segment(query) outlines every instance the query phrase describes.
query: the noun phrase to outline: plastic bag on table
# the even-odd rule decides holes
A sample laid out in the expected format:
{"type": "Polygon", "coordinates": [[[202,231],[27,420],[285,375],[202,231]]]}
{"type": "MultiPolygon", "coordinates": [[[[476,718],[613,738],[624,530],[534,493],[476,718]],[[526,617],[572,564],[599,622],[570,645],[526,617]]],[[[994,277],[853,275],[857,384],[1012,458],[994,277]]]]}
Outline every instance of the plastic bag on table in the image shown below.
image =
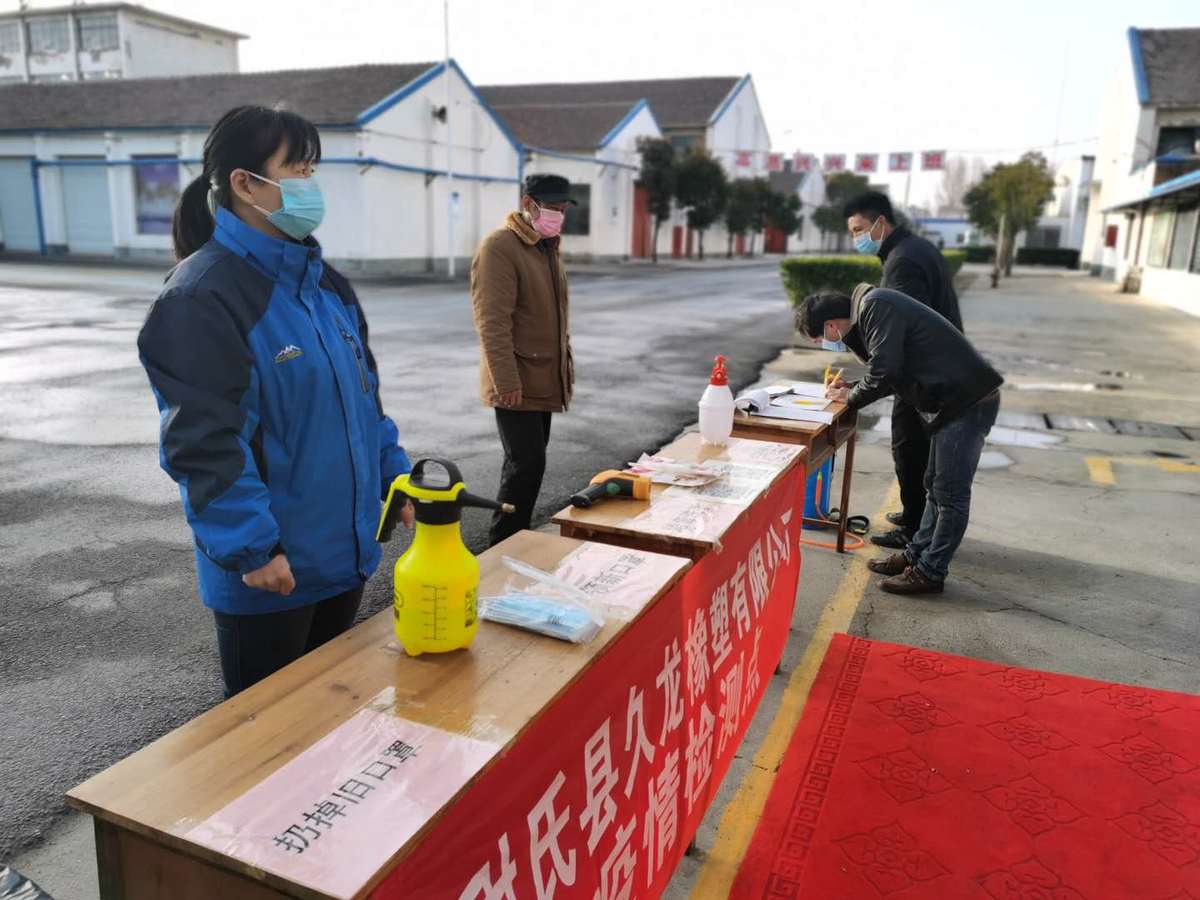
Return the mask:
{"type": "Polygon", "coordinates": [[[502,562],[512,572],[502,594],[479,598],[479,614],[483,619],[522,628],[574,643],[586,643],[592,640],[604,626],[604,618],[586,593],[552,574],[505,555],[502,562]]]}

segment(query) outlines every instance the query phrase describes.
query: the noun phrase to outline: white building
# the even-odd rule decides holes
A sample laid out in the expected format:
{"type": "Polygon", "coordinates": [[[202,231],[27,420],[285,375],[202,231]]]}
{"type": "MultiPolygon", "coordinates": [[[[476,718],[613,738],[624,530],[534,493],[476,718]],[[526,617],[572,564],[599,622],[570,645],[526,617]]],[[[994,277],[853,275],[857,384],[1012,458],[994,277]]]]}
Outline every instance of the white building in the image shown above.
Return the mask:
{"type": "Polygon", "coordinates": [[[813,219],[817,209],[825,203],[824,176],[818,166],[806,171],[795,171],[793,159],[784,159],[784,170],[769,173],[768,180],[773,190],[798,197],[801,201],[799,229],[794,234],[784,235],[769,226],[764,237],[765,252],[782,253],[817,253],[823,250],[823,235],[813,219]]]}
{"type": "Polygon", "coordinates": [[[327,202],[327,217],[316,233],[330,259],[355,272],[391,274],[444,270],[451,242],[458,272],[463,273],[479,240],[517,204],[520,163],[519,145],[453,60],[448,68],[443,64],[377,65],[285,72],[196,76],[172,79],[94,81],[67,85],[23,84],[0,88],[0,239],[7,251],[170,260],[170,219],[180,189],[199,174],[202,144],[209,127],[228,109],[241,104],[284,105],[319,125],[324,150],[319,177],[327,202]],[[453,202],[453,228],[448,217],[453,202]]]}
{"type": "Polygon", "coordinates": [[[635,200],[635,183],[640,167],[638,140],[663,136],[647,100],[604,102],[546,100],[533,86],[481,87],[481,93],[523,146],[523,176],[536,173],[555,173],[570,180],[572,197],[578,205],[569,208],[564,224],[562,246],[567,258],[589,260],[617,260],[648,253],[651,226],[643,196],[640,206],[635,200]]]}
{"type": "Polygon", "coordinates": [[[1159,30],[1129,29],[1129,54],[1117,68],[1104,114],[1084,240],[1084,262],[1094,274],[1117,281],[1125,287],[1200,314],[1200,250],[1197,238],[1197,206],[1200,202],[1200,28],[1159,30]]]}
{"type": "Polygon", "coordinates": [[[0,85],[28,82],[36,83],[219,73],[238,72],[238,43],[245,35],[157,12],[129,3],[104,3],[77,5],[32,9],[0,13],[0,85]]]}
{"type": "MultiPolygon", "coordinates": [[[[767,175],[767,159],[770,141],[751,75],[739,77],[711,77],[556,84],[501,85],[481,88],[481,92],[498,108],[523,107],[559,108],[604,105],[627,109],[645,100],[663,136],[670,140],[680,155],[695,147],[707,151],[720,161],[732,179],[767,175]]],[[[660,255],[691,256],[697,249],[696,235],[686,225],[686,212],[677,209],[660,230],[658,251],[660,255]]],[[[632,218],[638,241],[631,233],[628,243],[634,256],[650,256],[650,246],[640,238],[646,215],[645,199],[638,190],[634,196],[635,211],[632,218]]],[[[720,223],[707,231],[705,239],[706,250],[714,254],[725,251],[727,236],[720,223]]]]}
{"type": "Polygon", "coordinates": [[[914,232],[930,241],[940,249],[957,249],[976,242],[979,233],[966,217],[942,216],[916,216],[912,219],[914,232]]]}
{"type": "Polygon", "coordinates": [[[1044,213],[1036,225],[1024,235],[1023,246],[1034,248],[1068,248],[1082,251],[1090,204],[1095,162],[1095,156],[1085,155],[1068,159],[1057,167],[1054,176],[1054,195],[1045,208],[1044,213]]]}

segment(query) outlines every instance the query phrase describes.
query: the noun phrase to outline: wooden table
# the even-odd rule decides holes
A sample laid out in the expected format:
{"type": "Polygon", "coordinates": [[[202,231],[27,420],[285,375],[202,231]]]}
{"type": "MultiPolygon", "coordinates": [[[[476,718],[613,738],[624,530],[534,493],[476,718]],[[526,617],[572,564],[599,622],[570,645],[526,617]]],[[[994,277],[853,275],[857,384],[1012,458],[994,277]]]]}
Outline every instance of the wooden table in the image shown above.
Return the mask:
{"type": "MultiPolygon", "coordinates": [[[[565,537],[595,541],[684,557],[697,561],[710,553],[729,529],[741,518],[747,515],[755,497],[743,506],[725,505],[725,509],[716,509],[713,520],[690,534],[671,533],[662,523],[648,518],[647,513],[676,499],[664,485],[654,484],[650,501],[626,499],[605,500],[588,509],[568,507],[558,512],[552,519],[565,537]]],[[[657,455],[674,459],[680,462],[731,461],[747,448],[713,446],[702,443],[699,434],[690,433],[658,451],[657,455]]],[[[796,467],[805,465],[808,453],[806,449],[778,466],[774,475],[758,494],[764,493],[796,467]]],[[[794,445],[802,442],[790,440],[775,443],[794,445]]]]}
{"type": "MultiPolygon", "coordinates": [[[[644,604],[625,621],[609,620],[597,638],[585,645],[576,645],[484,621],[470,650],[407,658],[392,635],[393,612],[387,609],[258,684],[195,719],[69,792],[69,804],[94,816],[101,897],[105,900],[180,900],[365,897],[397,867],[446,812],[499,759],[510,752],[537,719],[679,581],[690,566],[684,559],[646,559],[644,604]],[[497,754],[411,837],[395,846],[372,874],[350,890],[336,892],[288,877],[196,842],[194,830],[355,717],[374,710],[391,714],[387,718],[494,743],[497,754]]],[[[481,556],[481,596],[500,591],[509,577],[500,557],[506,554],[551,571],[582,543],[526,530],[481,556]]],[[[298,805],[311,798],[300,791],[298,805]]]]}
{"type": "Polygon", "coordinates": [[[826,409],[833,413],[833,422],[829,425],[824,424],[740,414],[735,417],[733,435],[738,437],[802,445],[808,450],[808,471],[815,471],[841,447],[845,447],[841,495],[840,516],[837,525],[837,552],[845,552],[845,537],[849,514],[849,504],[857,426],[857,414],[843,403],[834,402],[826,409]]]}

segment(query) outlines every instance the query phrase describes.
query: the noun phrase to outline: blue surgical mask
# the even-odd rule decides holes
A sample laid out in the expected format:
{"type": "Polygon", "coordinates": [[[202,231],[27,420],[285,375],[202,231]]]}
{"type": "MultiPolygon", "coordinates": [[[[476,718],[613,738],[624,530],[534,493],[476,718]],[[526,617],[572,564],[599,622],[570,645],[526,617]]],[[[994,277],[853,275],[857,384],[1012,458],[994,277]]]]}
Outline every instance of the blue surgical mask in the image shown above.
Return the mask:
{"type": "Polygon", "coordinates": [[[882,244],[882,240],[876,240],[871,237],[871,233],[879,220],[877,219],[868,230],[854,238],[854,245],[856,250],[862,254],[874,254],[878,252],[882,244]]]}
{"type": "Polygon", "coordinates": [[[285,234],[297,241],[305,240],[321,223],[325,212],[323,194],[315,177],[301,178],[285,178],[277,182],[251,172],[252,177],[281,188],[282,207],[272,212],[257,206],[253,207],[264,214],[269,222],[285,234]]]}
{"type": "Polygon", "coordinates": [[[821,349],[836,352],[848,352],[844,342],[840,341],[835,342],[829,341],[823,338],[821,342],[821,349]]]}

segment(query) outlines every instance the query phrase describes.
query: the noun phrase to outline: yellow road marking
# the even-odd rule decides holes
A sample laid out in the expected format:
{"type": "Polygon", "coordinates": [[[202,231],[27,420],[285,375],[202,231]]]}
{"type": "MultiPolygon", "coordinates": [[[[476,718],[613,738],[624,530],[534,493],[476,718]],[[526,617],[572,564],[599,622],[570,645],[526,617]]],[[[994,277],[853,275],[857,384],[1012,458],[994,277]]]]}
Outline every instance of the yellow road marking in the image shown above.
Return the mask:
{"type": "MultiPolygon", "coordinates": [[[[760,817],[780,765],[802,713],[810,691],[833,635],[847,630],[864,595],[870,574],[864,557],[852,557],[849,569],[823,610],[799,665],[791,673],[771,725],[736,793],[723,814],[713,848],[708,854],[690,894],[694,900],[709,900],[727,896],[760,817]]],[[[899,498],[898,485],[894,481],[884,503],[876,513],[876,519],[897,503],[899,498]]]]}
{"type": "Polygon", "coordinates": [[[1146,467],[1155,467],[1164,472],[1176,474],[1200,474],[1200,464],[1184,460],[1158,459],[1139,457],[1100,457],[1088,456],[1085,460],[1091,480],[1095,483],[1106,486],[1116,485],[1116,479],[1113,467],[1114,462],[1123,465],[1146,467]]]}
{"type": "Polygon", "coordinates": [[[1087,457],[1085,460],[1091,480],[1095,483],[1107,486],[1112,486],[1116,484],[1116,480],[1111,459],[1099,457],[1087,457]]]}

